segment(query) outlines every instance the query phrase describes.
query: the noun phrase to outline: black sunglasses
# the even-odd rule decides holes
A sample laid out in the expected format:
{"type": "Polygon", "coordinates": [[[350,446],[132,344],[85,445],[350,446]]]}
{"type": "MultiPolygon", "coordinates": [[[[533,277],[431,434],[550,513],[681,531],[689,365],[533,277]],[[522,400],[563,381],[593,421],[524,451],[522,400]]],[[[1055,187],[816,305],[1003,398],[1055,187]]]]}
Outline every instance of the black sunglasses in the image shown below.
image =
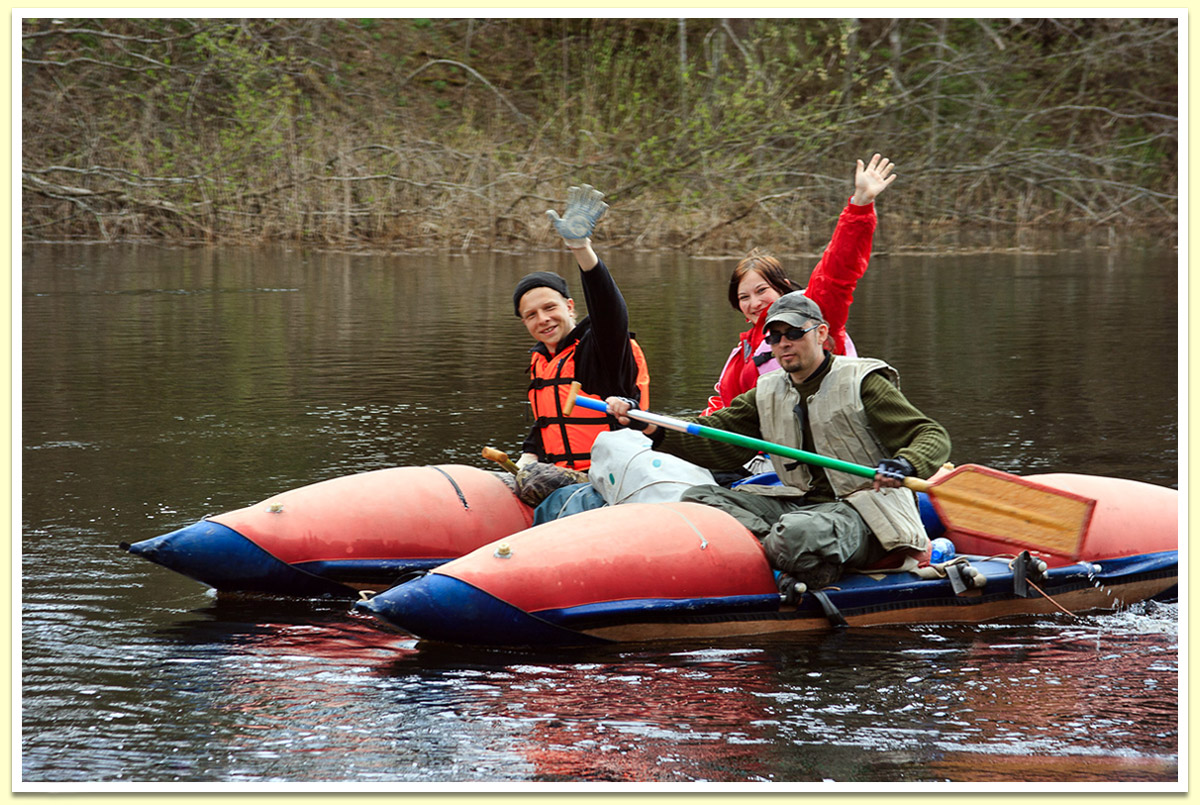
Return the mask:
{"type": "Polygon", "coordinates": [[[766,342],[770,345],[778,344],[784,336],[791,341],[798,341],[810,332],[820,326],[820,322],[803,329],[797,328],[789,328],[786,330],[772,330],[767,332],[765,336],[766,342]]]}

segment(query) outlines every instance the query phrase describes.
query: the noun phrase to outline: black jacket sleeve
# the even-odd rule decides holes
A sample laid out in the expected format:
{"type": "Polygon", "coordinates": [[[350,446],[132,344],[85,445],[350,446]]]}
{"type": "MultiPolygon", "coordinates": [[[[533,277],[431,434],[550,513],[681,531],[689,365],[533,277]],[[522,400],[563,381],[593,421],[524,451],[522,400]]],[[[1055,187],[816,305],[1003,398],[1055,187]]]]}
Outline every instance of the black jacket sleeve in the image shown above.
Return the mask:
{"type": "Polygon", "coordinates": [[[636,385],[637,369],[629,339],[629,322],[627,306],[607,266],[601,261],[592,270],[581,273],[585,299],[589,315],[588,319],[589,327],[580,340],[576,353],[576,378],[588,393],[603,397],[618,395],[640,400],[640,393],[636,385]]]}
{"type": "Polygon", "coordinates": [[[537,426],[533,425],[522,446],[522,453],[531,453],[541,458],[545,455],[541,433],[541,429],[537,426]]]}

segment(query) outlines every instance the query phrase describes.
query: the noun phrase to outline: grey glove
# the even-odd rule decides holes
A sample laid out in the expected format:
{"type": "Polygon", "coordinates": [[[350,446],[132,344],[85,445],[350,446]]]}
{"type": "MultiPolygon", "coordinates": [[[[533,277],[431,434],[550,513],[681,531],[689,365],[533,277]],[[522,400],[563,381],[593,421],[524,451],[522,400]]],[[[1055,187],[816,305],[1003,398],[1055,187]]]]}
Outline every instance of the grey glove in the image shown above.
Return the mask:
{"type": "Polygon", "coordinates": [[[602,201],[605,195],[588,184],[580,186],[573,186],[568,189],[567,204],[562,218],[553,210],[547,210],[546,214],[551,220],[560,236],[564,238],[568,248],[581,248],[587,245],[588,241],[598,222],[604,215],[609,206],[602,201]]]}
{"type": "Polygon", "coordinates": [[[916,475],[916,471],[912,464],[907,460],[903,458],[889,458],[881,461],[876,469],[876,473],[885,477],[899,481],[903,481],[905,477],[916,475]]]}

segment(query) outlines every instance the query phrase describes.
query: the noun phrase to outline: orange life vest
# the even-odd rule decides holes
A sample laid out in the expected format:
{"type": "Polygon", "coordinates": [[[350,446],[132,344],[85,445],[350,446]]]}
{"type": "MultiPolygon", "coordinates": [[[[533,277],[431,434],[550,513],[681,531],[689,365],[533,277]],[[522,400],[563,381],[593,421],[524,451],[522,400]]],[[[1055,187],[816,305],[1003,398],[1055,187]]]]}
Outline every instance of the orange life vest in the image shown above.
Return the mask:
{"type": "MultiPolygon", "coordinates": [[[[530,367],[529,399],[536,425],[540,428],[545,461],[578,470],[586,470],[590,465],[590,448],[599,434],[618,427],[613,419],[611,427],[607,414],[576,406],[568,417],[563,415],[563,408],[575,377],[575,342],[549,359],[539,351],[533,352],[530,367]]],[[[639,407],[645,410],[649,405],[649,373],[643,351],[637,341],[630,337],[630,343],[637,368],[636,385],[640,393],[639,407]]],[[[601,398],[582,389],[579,394],[596,399],[601,398]]]]}

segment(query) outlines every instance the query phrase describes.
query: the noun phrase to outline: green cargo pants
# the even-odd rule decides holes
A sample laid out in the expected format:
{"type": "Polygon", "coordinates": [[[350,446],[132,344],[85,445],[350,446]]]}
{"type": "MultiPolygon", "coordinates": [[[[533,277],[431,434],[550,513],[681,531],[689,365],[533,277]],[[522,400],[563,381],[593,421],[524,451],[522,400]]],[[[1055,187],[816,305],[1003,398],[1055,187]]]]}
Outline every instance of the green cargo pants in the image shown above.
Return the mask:
{"type": "Polygon", "coordinates": [[[844,568],[866,568],[887,554],[863,519],[850,504],[843,502],[806,504],[797,498],[773,497],[710,485],[701,485],[687,489],[680,499],[712,506],[727,512],[744,525],[761,541],[771,566],[814,588],[825,586],[840,578],[844,568]]]}

